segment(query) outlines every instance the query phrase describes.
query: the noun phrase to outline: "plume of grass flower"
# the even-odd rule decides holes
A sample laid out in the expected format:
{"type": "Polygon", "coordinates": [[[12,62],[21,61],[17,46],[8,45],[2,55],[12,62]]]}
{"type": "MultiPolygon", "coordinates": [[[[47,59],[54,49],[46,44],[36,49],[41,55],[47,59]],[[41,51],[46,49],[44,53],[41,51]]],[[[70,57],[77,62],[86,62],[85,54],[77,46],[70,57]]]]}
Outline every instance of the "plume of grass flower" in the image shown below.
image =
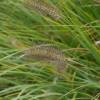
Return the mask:
{"type": "Polygon", "coordinates": [[[59,10],[53,5],[51,5],[47,3],[42,0],[25,0],[25,2],[24,0],[25,4],[34,10],[36,10],[42,13],[43,14],[48,15],[57,20],[59,20],[61,17],[59,10]]]}

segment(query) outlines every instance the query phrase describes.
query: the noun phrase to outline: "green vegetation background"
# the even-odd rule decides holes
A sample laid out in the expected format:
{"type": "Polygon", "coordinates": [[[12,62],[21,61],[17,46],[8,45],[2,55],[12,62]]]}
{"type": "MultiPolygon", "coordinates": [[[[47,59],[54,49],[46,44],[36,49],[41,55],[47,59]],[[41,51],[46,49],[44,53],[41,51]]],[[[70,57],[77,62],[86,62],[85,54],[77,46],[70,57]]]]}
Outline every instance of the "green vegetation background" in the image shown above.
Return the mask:
{"type": "Polygon", "coordinates": [[[27,3],[23,0],[0,0],[0,100],[100,100],[100,47],[95,46],[95,41],[100,41],[100,3],[95,0],[45,0],[48,4],[56,6],[60,13],[60,19],[52,18],[52,17],[41,13],[35,10],[30,7],[27,7],[27,3]],[[54,68],[55,66],[47,64],[46,62],[42,62],[37,60],[29,61],[20,59],[21,54],[25,48],[32,47],[34,44],[51,45],[57,46],[62,51],[63,51],[66,58],[70,58],[74,59],[73,62],[66,62],[66,67],[64,72],[62,73],[57,72],[54,68]]]}

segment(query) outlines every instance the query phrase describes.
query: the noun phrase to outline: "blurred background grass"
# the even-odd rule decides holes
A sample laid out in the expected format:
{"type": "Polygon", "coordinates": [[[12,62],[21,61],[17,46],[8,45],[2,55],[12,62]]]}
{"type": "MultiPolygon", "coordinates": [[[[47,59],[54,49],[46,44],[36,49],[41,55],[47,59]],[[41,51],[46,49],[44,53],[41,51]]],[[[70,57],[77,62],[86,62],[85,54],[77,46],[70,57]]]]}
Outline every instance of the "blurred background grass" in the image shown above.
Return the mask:
{"type": "MultiPolygon", "coordinates": [[[[94,0],[42,0],[40,1],[49,5],[55,6],[58,9],[60,18],[59,19],[53,18],[49,15],[39,9],[35,9],[28,5],[25,0],[0,0],[0,100],[99,100],[100,98],[100,47],[95,45],[95,42],[100,40],[100,5],[94,0]],[[66,67],[64,72],[62,73],[57,72],[54,68],[55,66],[47,63],[46,61],[42,62],[38,60],[32,59],[32,61],[28,61],[28,58],[24,60],[20,58],[23,54],[23,50],[34,45],[46,45],[53,45],[59,48],[64,54],[66,58],[70,58],[74,59],[73,62],[66,62],[66,67]]],[[[52,8],[47,7],[48,11],[52,8]]],[[[33,4],[35,1],[33,0],[33,4]]]]}

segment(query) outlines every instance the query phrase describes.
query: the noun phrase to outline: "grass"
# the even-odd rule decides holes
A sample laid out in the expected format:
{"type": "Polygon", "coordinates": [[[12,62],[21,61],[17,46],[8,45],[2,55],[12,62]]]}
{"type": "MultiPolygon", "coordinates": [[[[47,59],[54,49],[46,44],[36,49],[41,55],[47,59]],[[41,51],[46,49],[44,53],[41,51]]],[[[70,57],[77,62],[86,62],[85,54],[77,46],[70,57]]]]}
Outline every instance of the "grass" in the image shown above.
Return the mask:
{"type": "MultiPolygon", "coordinates": [[[[99,13],[100,5],[94,0],[52,0],[41,0],[42,3],[37,2],[37,6],[33,7],[34,5],[29,4],[24,0],[0,0],[0,100],[100,100],[100,47],[95,45],[95,42],[100,40],[100,20],[99,13]],[[59,61],[66,63],[64,70],[60,72],[61,69],[57,70],[59,66],[59,61]],[[25,49],[35,48],[31,53],[29,50],[29,55],[25,57],[26,54],[25,49]],[[65,59],[61,60],[62,54],[65,59]],[[39,45],[42,48],[36,49],[39,45]],[[55,61],[52,64],[52,58],[55,61]],[[43,60],[43,57],[48,58],[43,60]],[[37,54],[37,57],[33,56],[37,54]],[[42,7],[40,4],[43,4],[42,7]],[[56,17],[57,14],[57,19],[56,17]],[[39,3],[39,7],[38,4],[39,3]]],[[[62,68],[64,67],[61,63],[60,67],[62,68]]],[[[37,0],[31,0],[33,3],[37,0]]]]}

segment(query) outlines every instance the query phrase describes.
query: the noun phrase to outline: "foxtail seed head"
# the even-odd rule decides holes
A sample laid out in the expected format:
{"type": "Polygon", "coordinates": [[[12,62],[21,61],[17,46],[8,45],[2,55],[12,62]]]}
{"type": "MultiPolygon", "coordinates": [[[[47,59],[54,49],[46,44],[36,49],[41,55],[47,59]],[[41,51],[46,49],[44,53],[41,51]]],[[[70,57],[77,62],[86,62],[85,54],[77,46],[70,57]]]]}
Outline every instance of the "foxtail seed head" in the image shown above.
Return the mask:
{"type": "Polygon", "coordinates": [[[94,0],[95,2],[100,4],[100,0],[94,0]]]}
{"type": "Polygon", "coordinates": [[[45,61],[48,61],[56,66],[58,71],[60,72],[64,71],[66,64],[65,62],[66,58],[64,54],[58,49],[53,47],[47,46],[34,46],[30,48],[29,48],[24,51],[24,58],[29,59],[33,59],[45,61]]]}
{"type": "Polygon", "coordinates": [[[100,41],[96,41],[95,44],[99,49],[100,47],[100,41]]]}
{"type": "Polygon", "coordinates": [[[51,5],[43,1],[39,0],[25,0],[25,4],[31,8],[33,8],[33,9],[38,11],[42,13],[43,14],[48,15],[57,20],[61,18],[60,14],[57,8],[53,5],[51,5]]]}

